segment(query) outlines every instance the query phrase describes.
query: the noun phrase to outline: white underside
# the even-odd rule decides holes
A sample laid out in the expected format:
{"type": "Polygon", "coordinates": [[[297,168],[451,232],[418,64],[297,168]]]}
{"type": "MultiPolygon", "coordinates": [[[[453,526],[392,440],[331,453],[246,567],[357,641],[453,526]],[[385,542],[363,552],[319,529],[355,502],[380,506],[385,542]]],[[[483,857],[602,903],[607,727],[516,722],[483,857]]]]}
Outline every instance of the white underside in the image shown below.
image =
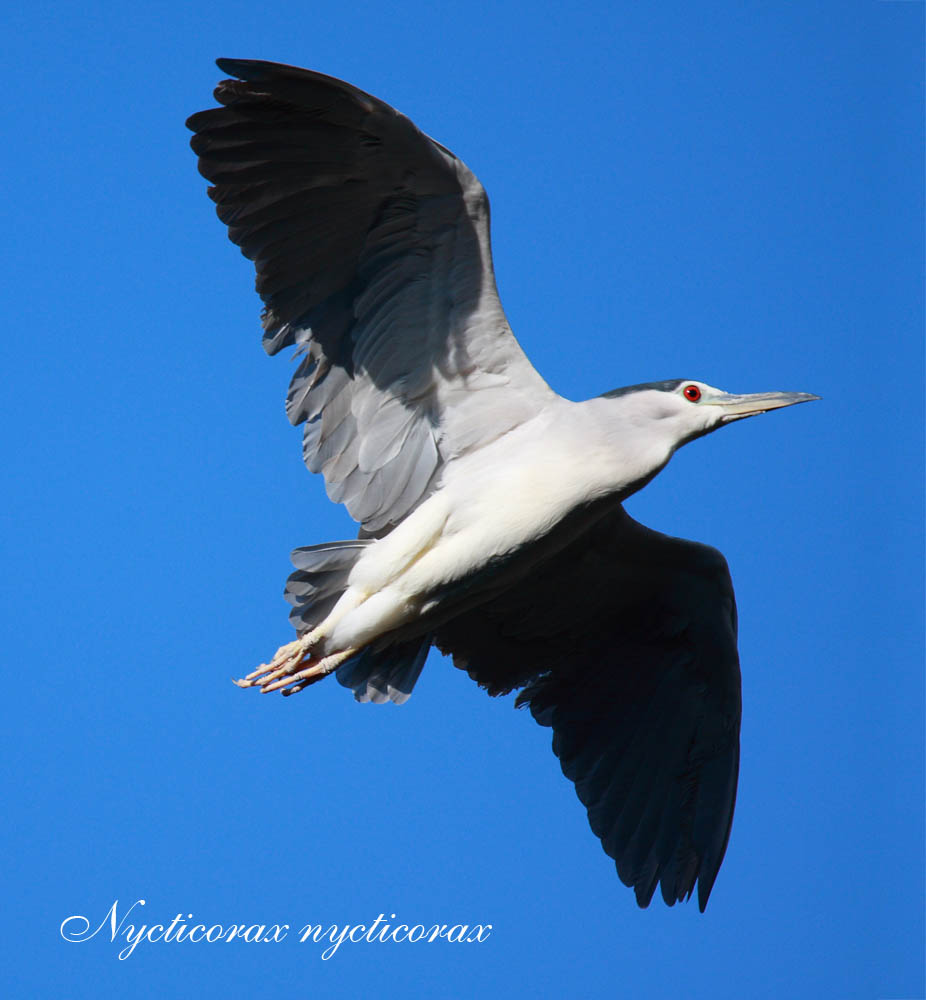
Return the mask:
{"type": "Polygon", "coordinates": [[[478,451],[453,460],[445,466],[441,487],[388,535],[368,546],[350,574],[348,590],[316,632],[327,652],[360,647],[391,630],[415,620],[427,605],[429,595],[453,582],[465,579],[491,560],[511,552],[545,535],[577,505],[617,491],[668,459],[668,451],[636,455],[625,446],[617,450],[607,423],[601,422],[593,400],[581,405],[561,400],[570,410],[568,421],[561,420],[556,406],[478,451]]]}

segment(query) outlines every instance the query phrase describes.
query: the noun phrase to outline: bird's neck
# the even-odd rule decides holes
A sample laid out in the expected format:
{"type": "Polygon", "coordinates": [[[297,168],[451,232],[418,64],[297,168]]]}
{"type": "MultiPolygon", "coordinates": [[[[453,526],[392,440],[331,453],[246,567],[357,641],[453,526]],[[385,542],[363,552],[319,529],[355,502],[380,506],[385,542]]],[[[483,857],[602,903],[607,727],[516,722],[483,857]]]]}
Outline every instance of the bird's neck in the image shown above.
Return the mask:
{"type": "Polygon", "coordinates": [[[626,402],[624,398],[609,398],[599,397],[580,404],[585,410],[591,429],[589,440],[594,442],[589,458],[595,465],[602,478],[611,484],[611,491],[618,493],[621,500],[641,489],[665,467],[675,450],[677,437],[671,419],[654,421],[626,402]]]}

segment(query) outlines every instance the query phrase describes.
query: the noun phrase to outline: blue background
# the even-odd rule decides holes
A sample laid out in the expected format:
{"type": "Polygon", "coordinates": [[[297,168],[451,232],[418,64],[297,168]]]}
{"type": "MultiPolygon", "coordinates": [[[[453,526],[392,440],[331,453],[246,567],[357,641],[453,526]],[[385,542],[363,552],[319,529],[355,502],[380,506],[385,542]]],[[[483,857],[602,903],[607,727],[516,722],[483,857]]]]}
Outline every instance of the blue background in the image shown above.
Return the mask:
{"type": "Polygon", "coordinates": [[[916,997],[924,994],[923,551],[923,4],[914,2],[560,3],[159,3],[83,5],[36,0],[5,16],[3,348],[4,800],[6,996],[476,997],[916,997]],[[289,700],[236,690],[230,683],[290,637],[281,591],[292,546],[352,535],[354,527],[303,468],[282,404],[290,366],[262,354],[251,267],[224,238],[188,148],[184,117],[211,104],[216,55],[266,58],[309,66],[349,80],[396,105],[474,168],[491,195],[498,284],[512,325],[537,367],[561,394],[580,399],[623,384],[688,375],[732,391],[812,390],[824,401],[742,423],[687,447],[628,507],[644,524],[719,546],[730,562],[740,607],[744,700],[740,793],[730,846],[705,916],[693,905],[639,911],[597,843],[541,728],[434,655],[406,707],[359,706],[333,681],[289,700]],[[207,923],[337,922],[492,923],[484,945],[347,944],[327,963],[316,945],[143,944],[123,963],[104,933],[82,944],[65,943],[58,927],[72,913],[97,921],[142,897],[150,924],[188,913],[207,923]]]}

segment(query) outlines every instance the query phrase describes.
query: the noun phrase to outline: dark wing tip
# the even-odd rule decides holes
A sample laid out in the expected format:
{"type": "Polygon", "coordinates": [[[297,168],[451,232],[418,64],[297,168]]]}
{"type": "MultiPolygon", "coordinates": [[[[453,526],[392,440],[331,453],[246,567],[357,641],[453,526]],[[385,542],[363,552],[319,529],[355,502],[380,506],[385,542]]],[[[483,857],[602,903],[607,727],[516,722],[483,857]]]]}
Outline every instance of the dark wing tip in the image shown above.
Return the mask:
{"type": "Polygon", "coordinates": [[[237,79],[250,82],[263,82],[275,78],[303,79],[317,76],[313,72],[296,66],[264,60],[244,59],[221,57],[216,59],[216,64],[221,71],[237,79]]]}
{"type": "MultiPolygon", "coordinates": [[[[360,104],[366,112],[377,111],[395,113],[389,105],[359,88],[336,77],[301,67],[271,61],[222,57],[215,60],[220,70],[236,80],[252,84],[268,84],[283,87],[285,95],[291,99],[297,94],[314,98],[318,96],[319,87],[328,92],[334,91],[360,104]]],[[[221,83],[217,89],[217,99],[223,88],[221,83]]]]}
{"type": "Polygon", "coordinates": [[[238,79],[256,82],[272,77],[288,76],[296,78],[315,75],[311,71],[293,65],[265,60],[219,57],[215,61],[218,68],[229,75],[238,79]]]}
{"type": "Polygon", "coordinates": [[[222,72],[226,73],[230,76],[240,79],[247,79],[247,70],[251,67],[259,65],[259,61],[224,57],[220,57],[215,60],[217,66],[222,72]]]}

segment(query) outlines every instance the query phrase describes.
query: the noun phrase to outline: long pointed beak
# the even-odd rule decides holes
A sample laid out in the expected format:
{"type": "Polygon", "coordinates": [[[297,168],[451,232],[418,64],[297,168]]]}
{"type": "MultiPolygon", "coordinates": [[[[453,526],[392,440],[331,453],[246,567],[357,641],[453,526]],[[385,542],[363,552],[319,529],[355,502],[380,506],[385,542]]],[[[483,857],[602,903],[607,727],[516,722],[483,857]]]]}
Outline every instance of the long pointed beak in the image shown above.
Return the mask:
{"type": "Polygon", "coordinates": [[[739,395],[733,394],[726,394],[710,399],[704,399],[704,403],[721,407],[723,411],[722,421],[725,423],[796,404],[821,399],[816,395],[807,393],[785,392],[765,393],[739,395]]]}

